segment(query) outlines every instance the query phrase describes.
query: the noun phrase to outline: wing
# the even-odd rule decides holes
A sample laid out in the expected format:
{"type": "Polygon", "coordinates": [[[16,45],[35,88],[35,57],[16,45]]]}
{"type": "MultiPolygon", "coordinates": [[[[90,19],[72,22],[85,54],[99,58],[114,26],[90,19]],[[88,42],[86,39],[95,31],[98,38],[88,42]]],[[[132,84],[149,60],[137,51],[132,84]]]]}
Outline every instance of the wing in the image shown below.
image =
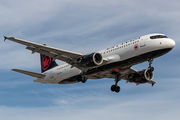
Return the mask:
{"type": "MultiPolygon", "coordinates": [[[[123,68],[123,71],[120,72],[122,80],[123,79],[129,81],[129,79],[128,75],[131,74],[138,72],[132,68],[128,68],[130,67],[126,68],[123,68]]],[[[115,78],[115,74],[110,74],[112,73],[110,70],[109,74],[106,74],[108,78],[115,78]]]]}
{"type": "MultiPolygon", "coordinates": [[[[95,73],[96,74],[89,75],[90,80],[91,79],[95,79],[108,78],[114,78],[115,80],[115,72],[114,74],[110,68],[109,70],[107,70],[95,73]]],[[[126,68],[122,68],[124,69],[120,72],[119,72],[121,76],[120,77],[125,80],[128,80],[128,75],[134,73],[135,73],[137,72],[133,69],[128,67],[124,67],[126,68]]]]}
{"type": "Polygon", "coordinates": [[[62,61],[66,62],[72,65],[73,65],[73,61],[74,61],[83,56],[84,54],[77,53],[69,51],[64,50],[51,47],[35,43],[19,39],[12,37],[4,37],[5,39],[6,41],[6,39],[22,44],[28,47],[25,48],[32,51],[32,54],[36,52],[42,54],[49,56],[53,58],[53,60],[58,59],[62,61]]]}
{"type": "MultiPolygon", "coordinates": [[[[156,83],[156,82],[152,80],[153,76],[153,72],[151,75],[149,72],[148,74],[146,69],[142,70],[134,70],[133,68],[127,67],[125,68],[122,69],[124,70],[120,69],[123,70],[119,72],[120,74],[120,78],[126,80],[127,82],[125,83],[132,82],[137,84],[137,85],[145,83],[149,83],[153,85],[156,83]],[[144,75],[146,74],[146,78],[149,78],[145,80],[145,79],[144,75]],[[147,73],[142,74],[144,73],[141,72],[145,72],[147,73]],[[136,75],[140,75],[141,76],[136,76],[136,75]],[[132,76],[135,75],[134,77],[132,76]]],[[[88,76],[92,79],[110,78],[114,78],[115,79],[116,72],[114,74],[112,70],[106,70],[108,71],[104,71],[88,76]]],[[[115,71],[118,71],[118,68],[114,68],[116,69],[115,71]]]]}
{"type": "MultiPolygon", "coordinates": [[[[135,82],[137,86],[138,85],[140,84],[147,83],[152,84],[152,87],[156,82],[151,79],[144,81],[135,81],[128,75],[136,74],[141,71],[143,70],[135,70],[132,68],[128,68],[130,69],[127,69],[123,72],[121,73],[122,77],[122,79],[127,80],[126,83],[131,82],[135,82]]],[[[153,77],[153,72],[152,74],[152,79],[153,77]]]]}

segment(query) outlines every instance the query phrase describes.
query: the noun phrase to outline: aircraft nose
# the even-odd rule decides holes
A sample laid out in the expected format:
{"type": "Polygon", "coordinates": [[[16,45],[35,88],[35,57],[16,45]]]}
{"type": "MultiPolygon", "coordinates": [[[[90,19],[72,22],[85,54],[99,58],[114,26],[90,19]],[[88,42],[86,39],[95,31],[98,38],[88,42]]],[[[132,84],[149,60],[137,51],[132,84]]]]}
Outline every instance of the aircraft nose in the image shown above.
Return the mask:
{"type": "Polygon", "coordinates": [[[173,48],[174,48],[175,44],[175,41],[171,39],[169,39],[168,45],[168,47],[173,48]]]}

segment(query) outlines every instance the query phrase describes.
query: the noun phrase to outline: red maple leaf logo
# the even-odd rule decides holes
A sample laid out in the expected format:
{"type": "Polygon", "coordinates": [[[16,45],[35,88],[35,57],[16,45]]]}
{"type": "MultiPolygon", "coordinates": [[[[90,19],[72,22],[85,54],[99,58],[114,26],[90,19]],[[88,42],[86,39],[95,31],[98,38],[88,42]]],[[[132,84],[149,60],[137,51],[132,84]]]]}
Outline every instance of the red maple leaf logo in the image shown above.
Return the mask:
{"type": "Polygon", "coordinates": [[[137,51],[139,47],[137,43],[136,45],[135,43],[134,50],[137,51]]]}
{"type": "Polygon", "coordinates": [[[43,66],[45,66],[43,67],[48,66],[50,60],[46,58],[45,59],[43,62],[43,66]]]}
{"type": "Polygon", "coordinates": [[[42,68],[43,70],[47,70],[51,63],[51,57],[45,56],[44,56],[42,60],[42,68]]]}

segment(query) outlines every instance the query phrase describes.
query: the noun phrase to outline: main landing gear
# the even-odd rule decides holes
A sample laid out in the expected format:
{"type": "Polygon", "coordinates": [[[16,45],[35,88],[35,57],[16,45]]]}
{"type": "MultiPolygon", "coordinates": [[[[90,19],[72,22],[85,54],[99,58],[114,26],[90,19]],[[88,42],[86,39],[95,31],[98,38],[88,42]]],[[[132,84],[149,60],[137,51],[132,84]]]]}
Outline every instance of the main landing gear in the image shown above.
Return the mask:
{"type": "Polygon", "coordinates": [[[118,93],[120,91],[120,87],[116,84],[121,80],[120,75],[118,72],[115,76],[115,82],[116,80],[115,85],[112,85],[111,87],[111,91],[118,93]]]}

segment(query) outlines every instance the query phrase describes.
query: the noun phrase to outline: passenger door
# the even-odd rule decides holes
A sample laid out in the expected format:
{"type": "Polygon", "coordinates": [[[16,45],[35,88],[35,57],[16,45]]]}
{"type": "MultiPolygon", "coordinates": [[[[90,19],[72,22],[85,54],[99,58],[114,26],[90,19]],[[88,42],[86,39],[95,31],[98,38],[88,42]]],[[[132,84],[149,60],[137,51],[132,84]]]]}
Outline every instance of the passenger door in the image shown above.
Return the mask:
{"type": "Polygon", "coordinates": [[[142,47],[146,46],[146,42],[147,38],[141,38],[140,43],[140,47],[142,47]]]}

